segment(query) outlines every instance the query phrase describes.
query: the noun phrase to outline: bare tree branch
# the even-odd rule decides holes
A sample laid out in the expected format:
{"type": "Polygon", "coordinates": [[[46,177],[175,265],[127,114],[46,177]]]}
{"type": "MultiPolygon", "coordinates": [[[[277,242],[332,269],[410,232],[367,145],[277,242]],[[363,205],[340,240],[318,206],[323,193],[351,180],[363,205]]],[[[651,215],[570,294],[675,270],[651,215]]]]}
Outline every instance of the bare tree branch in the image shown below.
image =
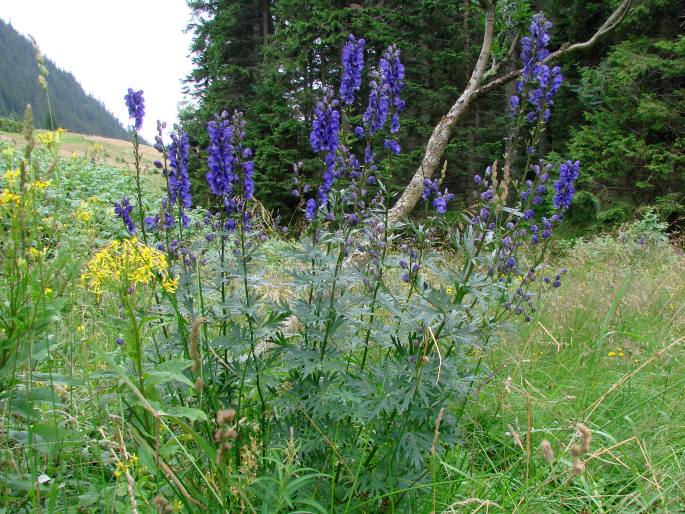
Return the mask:
{"type": "MultiPolygon", "coordinates": [[[[395,221],[409,214],[418,202],[423,191],[423,182],[425,178],[431,178],[438,166],[450,137],[452,128],[464,114],[473,100],[519,77],[522,71],[518,69],[502,75],[496,76],[482,84],[486,64],[491,52],[494,30],[495,8],[494,3],[486,4],[486,21],[482,49],[467,86],[450,110],[441,120],[435,128],[428,142],[422,162],[397,202],[389,212],[390,220],[395,221]]],[[[632,6],[634,0],[623,0],[588,41],[563,45],[543,61],[547,64],[571,52],[591,47],[604,35],[608,33],[621,23],[632,6]]],[[[495,74],[501,67],[501,63],[508,59],[509,55],[494,68],[495,74]]]]}
{"type": "Polygon", "coordinates": [[[481,1],[481,4],[486,6],[485,17],[485,27],[482,46],[479,56],[467,86],[450,110],[437,125],[428,141],[425,154],[421,164],[400,198],[389,212],[390,220],[396,220],[410,212],[415,206],[422,194],[424,178],[430,178],[433,174],[438,165],[451,134],[451,129],[460,118],[474,98],[473,94],[480,87],[490,57],[494,35],[495,19],[495,3],[481,1]]]}
{"type": "MultiPolygon", "coordinates": [[[[573,44],[564,44],[556,51],[550,54],[543,62],[546,64],[550,63],[571,52],[591,47],[597,42],[599,38],[612,30],[623,21],[632,4],[632,0],[624,0],[596,32],[586,41],[573,44]]],[[[521,74],[522,70],[518,69],[491,79],[481,86],[475,93],[476,96],[480,96],[509,82],[517,78],[521,74]]]]}

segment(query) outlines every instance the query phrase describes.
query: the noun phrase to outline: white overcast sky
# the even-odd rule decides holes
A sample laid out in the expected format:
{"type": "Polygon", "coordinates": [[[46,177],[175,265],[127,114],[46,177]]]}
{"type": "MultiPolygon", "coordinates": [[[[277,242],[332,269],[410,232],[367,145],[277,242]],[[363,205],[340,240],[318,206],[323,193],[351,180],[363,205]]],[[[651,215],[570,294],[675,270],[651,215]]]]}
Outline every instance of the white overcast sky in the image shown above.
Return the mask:
{"type": "Polygon", "coordinates": [[[181,81],[192,68],[188,57],[191,35],[183,32],[190,19],[190,12],[184,0],[0,0],[0,17],[13,25],[16,30],[25,35],[30,34],[36,38],[43,53],[59,67],[72,73],[87,93],[102,101],[110,111],[128,127],[128,114],[123,98],[129,88],[144,90],[146,114],[142,132],[149,141],[154,137],[157,119],[167,121],[170,127],[176,120],[178,102],[183,98],[181,81]]]}

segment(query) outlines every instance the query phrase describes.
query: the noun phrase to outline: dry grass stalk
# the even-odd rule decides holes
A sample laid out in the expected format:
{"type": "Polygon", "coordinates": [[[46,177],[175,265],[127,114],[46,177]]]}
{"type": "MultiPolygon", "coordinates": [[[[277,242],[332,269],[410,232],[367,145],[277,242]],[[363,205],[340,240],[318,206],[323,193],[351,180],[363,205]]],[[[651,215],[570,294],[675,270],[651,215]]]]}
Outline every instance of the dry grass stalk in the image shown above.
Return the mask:
{"type": "Polygon", "coordinates": [[[432,448],[431,452],[434,457],[436,453],[436,448],[440,432],[440,427],[442,420],[444,416],[445,409],[441,408],[436,419],[435,424],[434,436],[432,442],[432,448]]]}
{"type": "Polygon", "coordinates": [[[191,327],[189,352],[192,362],[191,370],[196,377],[200,372],[201,368],[201,356],[199,347],[200,331],[202,323],[206,320],[201,316],[194,319],[191,327]]]}

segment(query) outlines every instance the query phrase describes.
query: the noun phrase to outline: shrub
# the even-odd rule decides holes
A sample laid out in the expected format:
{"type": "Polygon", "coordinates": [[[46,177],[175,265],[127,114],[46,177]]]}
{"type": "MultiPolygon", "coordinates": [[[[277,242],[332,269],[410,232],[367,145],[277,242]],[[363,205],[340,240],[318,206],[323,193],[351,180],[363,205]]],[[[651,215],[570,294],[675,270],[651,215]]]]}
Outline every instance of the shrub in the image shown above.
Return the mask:
{"type": "Polygon", "coordinates": [[[573,202],[566,218],[573,223],[580,225],[586,225],[596,222],[599,211],[599,202],[595,196],[591,193],[586,191],[579,191],[574,197],[573,202]]]}
{"type": "Polygon", "coordinates": [[[20,121],[13,118],[0,118],[0,131],[8,132],[13,133],[21,133],[22,129],[22,125],[20,121]]]}
{"type": "Polygon", "coordinates": [[[625,208],[620,206],[616,206],[603,211],[602,211],[597,214],[597,219],[602,223],[609,225],[614,224],[618,224],[626,220],[628,216],[628,214],[625,208]]]}

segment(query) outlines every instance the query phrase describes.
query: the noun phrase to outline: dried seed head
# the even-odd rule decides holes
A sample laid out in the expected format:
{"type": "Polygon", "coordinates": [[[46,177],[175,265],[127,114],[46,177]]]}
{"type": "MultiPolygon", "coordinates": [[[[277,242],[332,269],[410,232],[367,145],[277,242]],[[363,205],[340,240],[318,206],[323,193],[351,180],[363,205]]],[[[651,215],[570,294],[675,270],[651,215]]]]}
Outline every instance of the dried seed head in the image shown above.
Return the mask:
{"type": "Polygon", "coordinates": [[[493,199],[496,203],[498,200],[498,162],[496,159],[492,165],[492,170],[491,175],[492,187],[493,199]]]}
{"type": "Polygon", "coordinates": [[[585,470],[585,464],[581,461],[580,460],[576,460],[573,465],[570,472],[572,476],[577,476],[582,474],[585,470]]]}
{"type": "Polygon", "coordinates": [[[550,442],[545,439],[541,442],[540,449],[543,457],[548,464],[548,465],[552,465],[554,461],[554,454],[550,442]]]}
{"type": "Polygon", "coordinates": [[[197,378],[195,381],[195,389],[198,391],[202,391],[204,387],[204,382],[202,378],[201,377],[197,377],[197,378]]]}
{"type": "Polygon", "coordinates": [[[159,514],[169,514],[174,512],[174,509],[170,502],[164,497],[160,495],[153,498],[152,503],[158,513],[159,514]]]}
{"type": "Polygon", "coordinates": [[[592,437],[590,430],[583,424],[581,423],[577,425],[577,429],[580,435],[581,440],[581,444],[580,444],[582,452],[586,453],[590,451],[590,446],[592,437]]]}
{"type": "Polygon", "coordinates": [[[237,437],[237,431],[234,429],[226,429],[224,432],[224,438],[227,439],[235,440],[237,437]]]}
{"type": "Polygon", "coordinates": [[[580,457],[583,453],[582,447],[579,445],[574,443],[570,445],[570,450],[571,454],[575,457],[580,457]]]}
{"type": "Polygon", "coordinates": [[[236,411],[233,409],[225,409],[218,412],[217,415],[216,420],[218,424],[228,424],[232,423],[235,417],[236,411]]]}
{"type": "Polygon", "coordinates": [[[435,455],[436,449],[437,444],[440,432],[440,427],[445,411],[444,407],[439,412],[435,422],[435,426],[434,435],[432,443],[432,454],[435,455]]]}

